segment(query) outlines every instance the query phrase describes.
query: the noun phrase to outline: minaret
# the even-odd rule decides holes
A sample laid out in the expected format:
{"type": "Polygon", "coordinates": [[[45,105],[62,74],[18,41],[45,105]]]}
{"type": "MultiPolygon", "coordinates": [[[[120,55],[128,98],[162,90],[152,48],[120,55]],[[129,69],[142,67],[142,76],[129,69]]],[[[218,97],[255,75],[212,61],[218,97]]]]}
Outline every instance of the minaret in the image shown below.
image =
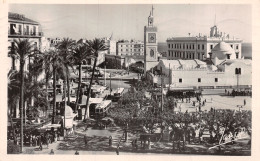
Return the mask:
{"type": "Polygon", "coordinates": [[[151,9],[150,14],[148,17],[148,25],[144,27],[144,73],[146,76],[146,71],[150,70],[153,67],[151,62],[155,62],[158,61],[157,50],[158,45],[157,38],[157,27],[155,27],[153,23],[154,23],[154,19],[153,14],[154,9],[152,5],[152,11],[151,9]]]}

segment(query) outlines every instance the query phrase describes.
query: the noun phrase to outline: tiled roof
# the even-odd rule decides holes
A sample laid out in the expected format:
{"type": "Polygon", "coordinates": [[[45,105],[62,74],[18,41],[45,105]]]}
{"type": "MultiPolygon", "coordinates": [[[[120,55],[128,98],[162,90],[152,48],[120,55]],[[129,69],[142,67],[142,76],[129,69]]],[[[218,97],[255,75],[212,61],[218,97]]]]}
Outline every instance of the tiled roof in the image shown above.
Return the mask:
{"type": "Polygon", "coordinates": [[[25,23],[36,24],[40,24],[38,22],[25,17],[24,15],[10,12],[8,12],[8,21],[13,21],[25,23]]]}

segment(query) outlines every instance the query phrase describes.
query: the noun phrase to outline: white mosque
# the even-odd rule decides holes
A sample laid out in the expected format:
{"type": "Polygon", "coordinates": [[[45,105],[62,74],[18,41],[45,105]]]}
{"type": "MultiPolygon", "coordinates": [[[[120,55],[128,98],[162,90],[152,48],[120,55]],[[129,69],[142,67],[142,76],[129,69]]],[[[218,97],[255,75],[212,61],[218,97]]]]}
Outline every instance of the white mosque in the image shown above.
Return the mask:
{"type": "Polygon", "coordinates": [[[240,87],[244,88],[252,86],[252,60],[242,58],[238,58],[235,51],[227,42],[221,41],[213,48],[209,59],[204,60],[194,59],[185,60],[181,59],[169,60],[160,60],[157,66],[156,66],[147,73],[147,78],[155,84],[161,85],[163,80],[163,85],[169,85],[174,88],[175,87],[185,87],[208,88],[223,88],[240,87]]]}

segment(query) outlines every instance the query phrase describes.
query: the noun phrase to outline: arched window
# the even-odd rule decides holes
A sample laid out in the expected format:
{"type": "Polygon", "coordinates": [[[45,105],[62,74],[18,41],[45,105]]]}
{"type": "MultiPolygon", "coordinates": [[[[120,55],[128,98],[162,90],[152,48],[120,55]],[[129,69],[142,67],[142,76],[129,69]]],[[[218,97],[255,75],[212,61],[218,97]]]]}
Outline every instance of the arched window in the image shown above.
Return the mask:
{"type": "Polygon", "coordinates": [[[154,57],[154,50],[152,48],[150,51],[150,56],[153,57],[154,57]]]}

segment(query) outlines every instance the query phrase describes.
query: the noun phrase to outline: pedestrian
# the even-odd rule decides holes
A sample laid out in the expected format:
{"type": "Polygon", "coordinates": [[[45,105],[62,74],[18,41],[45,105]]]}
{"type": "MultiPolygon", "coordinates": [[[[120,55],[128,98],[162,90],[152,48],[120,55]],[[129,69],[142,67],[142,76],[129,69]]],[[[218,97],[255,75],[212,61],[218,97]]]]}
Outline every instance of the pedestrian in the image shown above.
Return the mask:
{"type": "Polygon", "coordinates": [[[84,137],[85,146],[87,146],[88,141],[87,140],[87,136],[85,134],[84,137]]]}
{"type": "Polygon", "coordinates": [[[112,138],[113,137],[109,136],[109,147],[113,146],[112,145],[112,138]]]}
{"type": "Polygon", "coordinates": [[[75,155],[79,155],[79,152],[77,151],[76,150],[75,155]]]}
{"type": "Polygon", "coordinates": [[[57,141],[57,132],[55,132],[55,138],[54,139],[56,143],[57,141]]]}
{"type": "Polygon", "coordinates": [[[55,150],[51,149],[50,155],[54,155],[54,151],[55,150]]]}
{"type": "Polygon", "coordinates": [[[47,147],[48,150],[49,140],[48,132],[45,137],[45,140],[47,147]]]}
{"type": "Polygon", "coordinates": [[[39,150],[42,151],[42,140],[40,136],[39,139],[39,150]]]}
{"type": "Polygon", "coordinates": [[[116,152],[117,155],[119,155],[119,147],[117,147],[116,152]]]}

